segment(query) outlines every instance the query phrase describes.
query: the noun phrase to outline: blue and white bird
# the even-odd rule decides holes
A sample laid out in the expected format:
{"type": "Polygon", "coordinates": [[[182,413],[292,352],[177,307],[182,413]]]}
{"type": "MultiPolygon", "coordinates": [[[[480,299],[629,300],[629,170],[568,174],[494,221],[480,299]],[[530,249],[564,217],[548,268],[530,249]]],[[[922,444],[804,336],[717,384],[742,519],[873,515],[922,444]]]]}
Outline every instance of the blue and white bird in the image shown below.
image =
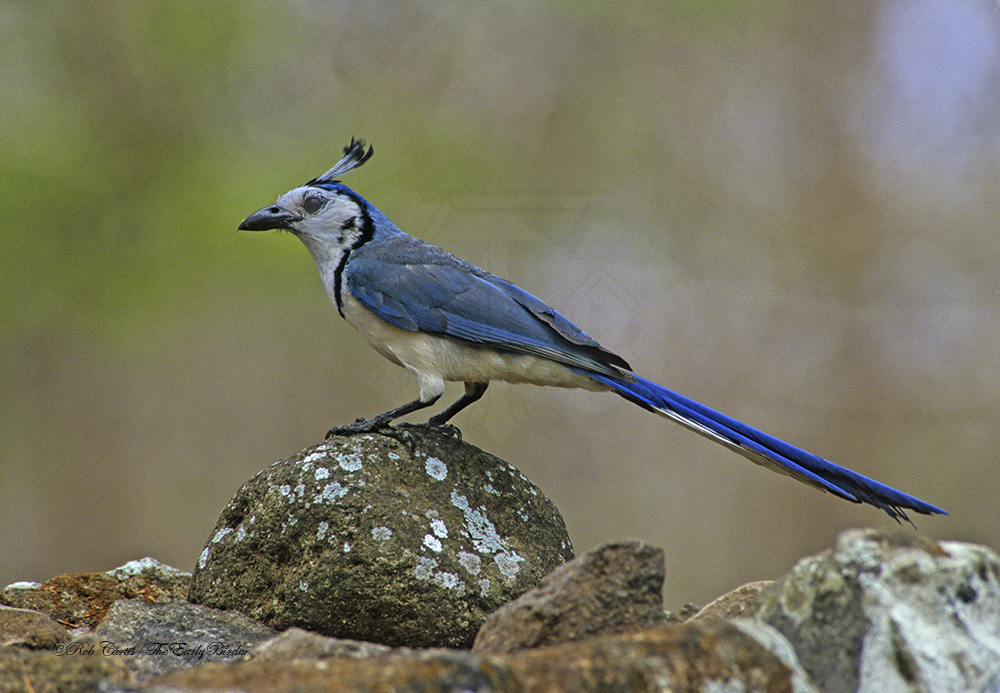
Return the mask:
{"type": "Polygon", "coordinates": [[[759,464],[850,501],[871,504],[898,520],[908,520],[905,509],[925,514],[947,514],[944,510],[797,448],[632,373],[627,361],[606,349],[547,304],[522,289],[435,246],[404,233],[370,203],[336,179],[365,163],[374,153],[360,141],[352,140],[340,161],[326,173],[280,196],[276,202],[248,216],[238,228],[253,231],[276,229],[289,231],[302,241],[314,259],[327,292],[340,314],[384,357],[416,375],[420,397],[375,417],[332,429],[328,436],[388,429],[396,418],[435,404],[444,393],[446,381],[464,382],[466,391],[456,402],[428,419],[429,426],[442,426],[461,410],[481,398],[492,380],[613,392],[643,408],[665,416],[759,464]]]}

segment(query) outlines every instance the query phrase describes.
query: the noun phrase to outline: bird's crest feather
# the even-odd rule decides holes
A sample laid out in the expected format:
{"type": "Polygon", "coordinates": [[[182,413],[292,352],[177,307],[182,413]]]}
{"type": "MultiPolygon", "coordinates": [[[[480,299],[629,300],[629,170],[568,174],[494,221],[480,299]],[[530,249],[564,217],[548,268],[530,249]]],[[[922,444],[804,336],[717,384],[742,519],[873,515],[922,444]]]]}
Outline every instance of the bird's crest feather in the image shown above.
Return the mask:
{"type": "Polygon", "coordinates": [[[344,157],[339,161],[330,170],[306,183],[307,186],[313,186],[335,182],[337,177],[345,174],[363,165],[373,154],[373,147],[369,145],[366,151],[364,140],[352,138],[351,143],[344,148],[344,157]]]}

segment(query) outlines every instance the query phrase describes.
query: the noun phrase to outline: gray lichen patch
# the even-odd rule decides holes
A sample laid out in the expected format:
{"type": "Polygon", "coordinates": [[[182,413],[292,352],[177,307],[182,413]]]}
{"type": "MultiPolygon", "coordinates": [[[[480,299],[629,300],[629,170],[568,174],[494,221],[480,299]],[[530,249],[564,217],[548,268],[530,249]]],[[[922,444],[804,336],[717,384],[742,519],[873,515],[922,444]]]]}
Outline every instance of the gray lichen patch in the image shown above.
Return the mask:
{"type": "Polygon", "coordinates": [[[511,465],[440,432],[412,429],[415,444],[411,450],[394,438],[373,434],[333,439],[264,469],[240,490],[225,509],[200,559],[192,580],[191,601],[221,608],[237,609],[279,630],[295,625],[332,636],[409,646],[469,647],[480,624],[491,611],[535,585],[550,569],[574,556],[563,521],[552,503],[511,465]]]}
{"type": "Polygon", "coordinates": [[[447,476],[447,465],[443,462],[435,457],[429,457],[426,462],[425,467],[427,474],[437,481],[443,481],[447,476]]]}

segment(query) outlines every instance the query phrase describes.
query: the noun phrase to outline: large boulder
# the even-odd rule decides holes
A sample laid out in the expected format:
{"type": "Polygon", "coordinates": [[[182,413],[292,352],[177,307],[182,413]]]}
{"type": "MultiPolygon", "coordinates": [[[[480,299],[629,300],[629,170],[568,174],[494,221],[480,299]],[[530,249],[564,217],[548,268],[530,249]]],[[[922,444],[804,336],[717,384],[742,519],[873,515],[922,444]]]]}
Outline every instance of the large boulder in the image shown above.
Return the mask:
{"type": "Polygon", "coordinates": [[[514,467],[437,429],[414,428],[395,436],[368,434],[332,439],[265,468],[239,490],[223,512],[194,570],[189,597],[192,602],[219,608],[236,609],[279,631],[294,626],[332,636],[408,647],[469,647],[488,614],[527,590],[558,565],[574,557],[563,520],[552,503],[514,467]]]}

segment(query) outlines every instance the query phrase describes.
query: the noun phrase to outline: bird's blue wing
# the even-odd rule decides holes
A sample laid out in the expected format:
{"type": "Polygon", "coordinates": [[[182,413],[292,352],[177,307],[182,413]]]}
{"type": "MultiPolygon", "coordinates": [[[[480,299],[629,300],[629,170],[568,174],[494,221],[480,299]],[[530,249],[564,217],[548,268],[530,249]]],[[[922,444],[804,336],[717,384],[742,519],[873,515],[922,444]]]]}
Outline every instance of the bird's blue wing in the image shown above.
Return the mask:
{"type": "Polygon", "coordinates": [[[364,306],[382,319],[400,328],[443,336],[473,344],[543,357],[568,365],[620,378],[628,365],[624,360],[599,346],[595,341],[545,303],[512,284],[470,266],[428,263],[397,264],[359,258],[353,259],[345,278],[348,290],[364,306]]]}

